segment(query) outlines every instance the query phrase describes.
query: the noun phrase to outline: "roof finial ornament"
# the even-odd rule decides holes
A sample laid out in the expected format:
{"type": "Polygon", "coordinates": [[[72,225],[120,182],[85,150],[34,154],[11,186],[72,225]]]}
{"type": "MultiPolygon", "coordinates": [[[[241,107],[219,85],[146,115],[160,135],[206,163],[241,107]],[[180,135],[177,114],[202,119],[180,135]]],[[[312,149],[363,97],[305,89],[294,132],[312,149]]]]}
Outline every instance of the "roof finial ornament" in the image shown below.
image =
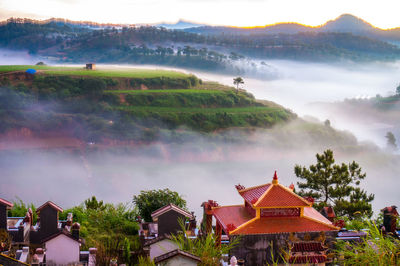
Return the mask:
{"type": "Polygon", "coordinates": [[[279,183],[278,180],[277,173],[276,169],[274,175],[272,182],[273,185],[275,185],[279,183]]]}

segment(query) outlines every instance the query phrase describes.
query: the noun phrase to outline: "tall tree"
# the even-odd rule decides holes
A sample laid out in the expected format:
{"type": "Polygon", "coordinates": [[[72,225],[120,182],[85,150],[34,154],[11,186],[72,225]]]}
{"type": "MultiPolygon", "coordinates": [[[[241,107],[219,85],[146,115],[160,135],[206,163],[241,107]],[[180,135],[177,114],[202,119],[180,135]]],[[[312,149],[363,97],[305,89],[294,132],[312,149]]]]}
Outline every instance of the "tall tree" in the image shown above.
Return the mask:
{"type": "Polygon", "coordinates": [[[243,84],[244,84],[244,82],[243,78],[239,76],[239,77],[234,78],[233,81],[234,85],[236,85],[238,91],[240,85],[243,84]]]}
{"type": "Polygon", "coordinates": [[[389,149],[396,150],[397,148],[396,139],[393,133],[391,132],[387,132],[387,133],[385,137],[387,140],[387,146],[389,149]]]}
{"type": "Polygon", "coordinates": [[[133,202],[138,209],[139,213],[144,220],[148,222],[152,221],[151,213],[160,208],[171,203],[177,206],[182,208],[186,208],[186,201],[176,192],[172,191],[168,189],[162,189],[158,190],[143,191],[138,195],[133,197],[133,202]]]}
{"type": "Polygon", "coordinates": [[[372,214],[372,207],[370,203],[374,198],[373,194],[367,194],[367,192],[359,188],[360,182],[367,176],[362,171],[360,166],[354,161],[348,164],[335,164],[333,151],[328,149],[321,154],[316,154],[317,164],[311,165],[307,168],[303,166],[296,165],[294,169],[296,176],[305,182],[297,182],[300,189],[299,194],[303,196],[310,196],[314,198],[315,202],[314,207],[320,209],[325,206],[332,205],[335,211],[338,216],[344,216],[353,217],[355,211],[365,212],[370,217],[372,214]]]}

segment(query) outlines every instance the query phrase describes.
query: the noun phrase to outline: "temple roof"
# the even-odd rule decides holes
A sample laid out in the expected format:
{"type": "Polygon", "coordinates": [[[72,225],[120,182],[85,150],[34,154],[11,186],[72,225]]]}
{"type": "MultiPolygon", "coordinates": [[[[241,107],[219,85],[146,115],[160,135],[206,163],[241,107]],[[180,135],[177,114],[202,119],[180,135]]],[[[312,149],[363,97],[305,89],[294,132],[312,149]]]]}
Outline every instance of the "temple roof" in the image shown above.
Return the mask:
{"type": "Polygon", "coordinates": [[[217,207],[213,209],[213,213],[215,218],[219,221],[225,232],[228,233],[232,231],[241,225],[253,219],[255,217],[249,214],[249,213],[243,205],[238,205],[236,206],[229,206],[217,207]]]}
{"type": "Polygon", "coordinates": [[[265,184],[263,185],[242,189],[241,190],[242,186],[237,186],[239,194],[243,197],[246,202],[254,207],[265,207],[269,208],[274,207],[308,207],[312,206],[312,204],[292,191],[291,189],[279,184],[277,175],[275,170],[275,172],[272,183],[265,184]]]}
{"type": "Polygon", "coordinates": [[[311,203],[294,193],[292,189],[279,184],[276,170],[273,179],[271,183],[248,188],[241,185],[236,186],[239,193],[244,199],[246,203],[245,205],[227,206],[212,207],[212,212],[217,221],[222,227],[227,234],[241,235],[242,234],[268,234],[292,232],[309,232],[332,231],[339,230],[339,228],[334,226],[331,222],[320,213],[313,208],[311,203]],[[279,214],[283,210],[289,210],[288,212],[295,210],[296,215],[279,214]],[[275,214],[272,216],[265,214],[271,212],[275,214]]]}
{"type": "Polygon", "coordinates": [[[229,234],[235,235],[272,234],[280,233],[301,232],[312,232],[331,231],[338,230],[334,225],[322,223],[311,219],[307,217],[261,217],[250,222],[246,225],[241,227],[233,231],[229,234]]]}
{"type": "Polygon", "coordinates": [[[213,209],[214,216],[221,225],[227,234],[267,234],[272,233],[295,232],[333,231],[339,229],[331,224],[332,223],[312,207],[305,207],[303,217],[265,217],[257,218],[249,214],[245,206],[241,205],[235,206],[227,206],[217,207],[213,209]]]}
{"type": "Polygon", "coordinates": [[[244,199],[246,201],[250,204],[252,204],[258,201],[258,200],[265,192],[271,185],[272,184],[266,184],[258,186],[257,186],[244,189],[238,191],[239,193],[244,199]]]}

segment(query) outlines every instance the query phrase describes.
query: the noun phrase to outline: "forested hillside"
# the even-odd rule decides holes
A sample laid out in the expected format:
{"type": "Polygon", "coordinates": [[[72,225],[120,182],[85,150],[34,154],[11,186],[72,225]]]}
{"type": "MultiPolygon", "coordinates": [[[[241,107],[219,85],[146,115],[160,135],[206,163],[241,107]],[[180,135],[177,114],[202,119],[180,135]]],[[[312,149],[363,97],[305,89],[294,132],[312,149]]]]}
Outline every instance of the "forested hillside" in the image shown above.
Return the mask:
{"type": "Polygon", "coordinates": [[[325,32],[269,33],[257,32],[253,34],[238,34],[221,32],[217,34],[201,34],[150,26],[134,27],[123,26],[117,27],[104,26],[92,27],[77,24],[53,22],[41,23],[29,20],[25,21],[10,20],[0,25],[0,48],[27,50],[31,53],[60,62],[81,63],[86,62],[111,63],[155,64],[207,70],[212,71],[217,70],[234,74],[246,72],[243,61],[278,59],[287,59],[307,61],[366,61],[375,60],[382,61],[399,59],[400,55],[400,49],[396,46],[379,40],[356,35],[346,32],[325,32]]]}

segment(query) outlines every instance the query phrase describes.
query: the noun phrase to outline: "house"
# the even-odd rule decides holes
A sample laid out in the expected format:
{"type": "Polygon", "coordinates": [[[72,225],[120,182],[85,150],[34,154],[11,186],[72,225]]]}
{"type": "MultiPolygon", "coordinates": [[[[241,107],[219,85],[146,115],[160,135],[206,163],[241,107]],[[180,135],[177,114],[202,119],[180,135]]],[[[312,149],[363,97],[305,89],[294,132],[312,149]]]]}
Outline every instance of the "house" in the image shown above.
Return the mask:
{"type": "MultiPolygon", "coordinates": [[[[322,244],[330,244],[336,236],[339,228],[335,226],[325,217],[312,207],[312,203],[293,192],[294,186],[286,187],[279,183],[276,171],[271,183],[246,188],[240,184],[236,186],[237,191],[243,199],[244,203],[240,205],[228,206],[220,206],[214,201],[209,201],[202,204],[205,214],[206,232],[210,232],[213,218],[215,217],[217,242],[220,242],[223,231],[231,240],[240,237],[240,243],[231,250],[231,256],[245,260],[247,265],[264,265],[272,262],[272,257],[280,259],[281,250],[289,250],[290,246],[294,244],[302,245],[312,241],[316,241],[322,244]]],[[[326,260],[326,256],[319,249],[319,245],[314,245],[318,249],[311,255],[306,257],[307,263],[314,263],[316,259],[323,264],[326,260]]]]}
{"type": "Polygon", "coordinates": [[[153,261],[153,259],[171,251],[175,250],[179,248],[177,244],[171,240],[171,238],[167,236],[161,236],[146,242],[144,246],[145,248],[149,250],[149,256],[153,261]]]}
{"type": "Polygon", "coordinates": [[[183,231],[179,221],[185,223],[186,220],[194,220],[194,214],[186,211],[171,203],[155,211],[151,215],[153,221],[157,223],[158,232],[158,236],[162,236],[167,235],[176,234],[180,231],[183,231]]]}
{"type": "Polygon", "coordinates": [[[96,69],[96,65],[93,63],[87,63],[85,69],[90,70],[95,70],[96,69]]]}
{"type": "Polygon", "coordinates": [[[10,202],[4,199],[1,199],[0,197],[0,229],[8,230],[7,229],[7,220],[8,216],[7,214],[8,210],[12,208],[13,206],[14,205],[10,202]]]}
{"type": "Polygon", "coordinates": [[[200,258],[190,253],[182,251],[182,250],[177,249],[172,251],[171,251],[155,258],[154,259],[154,263],[158,266],[192,266],[190,265],[196,266],[201,262],[200,258]]]}
{"type": "MultiPolygon", "coordinates": [[[[79,234],[81,226],[77,223],[73,223],[73,218],[72,213],[68,214],[67,220],[63,221],[59,220],[59,214],[63,209],[51,201],[46,202],[37,209],[38,217],[37,222],[34,226],[33,219],[33,214],[30,208],[24,217],[7,217],[7,210],[12,208],[13,204],[3,199],[0,199],[0,229],[6,229],[12,240],[12,245],[18,249],[16,252],[16,259],[21,262],[25,262],[31,260],[33,265],[37,265],[41,263],[46,263],[46,265],[65,265],[71,263],[79,263],[80,259],[80,250],[81,240],[79,234]],[[35,254],[30,254],[28,246],[36,246],[35,254]]],[[[92,257],[91,265],[93,265],[93,256],[88,255],[86,261],[90,263],[90,258],[92,257]]]]}
{"type": "Polygon", "coordinates": [[[38,214],[38,221],[37,225],[33,227],[35,229],[30,232],[30,242],[36,244],[41,244],[43,240],[49,237],[58,233],[62,230],[61,225],[59,222],[59,212],[63,212],[63,209],[50,201],[48,201],[42,205],[36,210],[38,214]]]}
{"type": "Polygon", "coordinates": [[[77,239],[70,234],[69,234],[64,231],[61,231],[42,241],[45,247],[46,253],[46,265],[67,265],[75,263],[79,263],[80,257],[80,248],[81,242],[80,244],[79,238],[77,239]]]}

